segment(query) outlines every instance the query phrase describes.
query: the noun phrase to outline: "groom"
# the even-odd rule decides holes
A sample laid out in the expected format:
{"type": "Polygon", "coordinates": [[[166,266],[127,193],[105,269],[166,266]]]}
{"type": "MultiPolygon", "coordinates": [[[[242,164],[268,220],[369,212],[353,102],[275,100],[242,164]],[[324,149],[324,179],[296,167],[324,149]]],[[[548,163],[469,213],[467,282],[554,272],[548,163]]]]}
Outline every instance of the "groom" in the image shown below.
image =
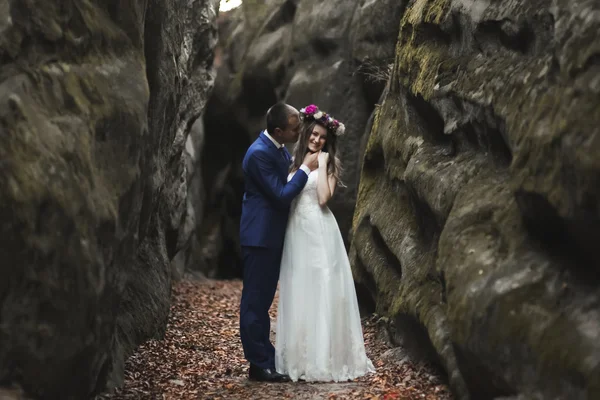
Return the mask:
{"type": "Polygon", "coordinates": [[[240,227],[240,242],[242,247],[243,265],[243,289],[240,310],[240,331],[245,357],[250,363],[249,376],[251,380],[278,382],[288,381],[289,377],[275,372],[275,350],[269,339],[270,331],[270,318],[268,312],[273,300],[279,277],[281,257],[290,204],[306,185],[309,172],[318,168],[317,153],[307,154],[300,169],[288,183],[287,178],[291,161],[291,157],[284,144],[297,142],[300,124],[298,110],[284,103],[277,103],[268,110],[266,118],[267,128],[249,148],[243,160],[243,168],[245,179],[245,189],[240,227]]]}

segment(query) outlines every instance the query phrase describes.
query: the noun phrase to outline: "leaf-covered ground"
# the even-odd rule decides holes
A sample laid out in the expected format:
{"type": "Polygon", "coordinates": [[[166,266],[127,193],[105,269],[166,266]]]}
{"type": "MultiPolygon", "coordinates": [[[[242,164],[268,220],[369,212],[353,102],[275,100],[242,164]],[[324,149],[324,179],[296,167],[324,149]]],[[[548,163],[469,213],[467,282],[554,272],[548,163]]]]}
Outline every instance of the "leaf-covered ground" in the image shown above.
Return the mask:
{"type": "MultiPolygon", "coordinates": [[[[127,362],[125,386],[112,394],[101,397],[105,399],[287,399],[451,399],[448,388],[425,367],[414,365],[408,361],[390,361],[398,358],[390,355],[401,349],[391,349],[378,328],[376,317],[363,318],[363,327],[367,352],[377,369],[377,373],[346,383],[297,383],[271,384],[252,382],[247,379],[247,364],[244,358],[239,336],[238,323],[239,317],[238,310],[242,284],[238,281],[202,281],[198,282],[178,282],[174,288],[171,315],[165,339],[146,342],[127,362]]],[[[271,314],[274,322],[276,309],[276,298],[271,314]]]]}

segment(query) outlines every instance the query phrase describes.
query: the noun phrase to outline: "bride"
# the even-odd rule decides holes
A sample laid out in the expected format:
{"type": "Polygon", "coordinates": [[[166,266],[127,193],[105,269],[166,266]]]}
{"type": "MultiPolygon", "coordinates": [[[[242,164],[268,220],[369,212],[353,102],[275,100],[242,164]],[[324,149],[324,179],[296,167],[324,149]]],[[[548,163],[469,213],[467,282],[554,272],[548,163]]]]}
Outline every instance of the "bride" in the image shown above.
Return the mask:
{"type": "Polygon", "coordinates": [[[307,152],[319,153],[319,168],[309,174],[307,184],[292,204],[286,232],[280,272],[280,289],[276,336],[276,371],[288,375],[294,381],[344,381],[353,379],[375,370],[372,363],[366,355],[358,306],[349,261],[338,225],[327,205],[340,181],[340,161],[336,156],[337,140],[344,132],[345,126],[314,105],[310,105],[300,110],[302,125],[299,139],[294,150],[294,161],[288,181],[299,168],[307,152]]]}

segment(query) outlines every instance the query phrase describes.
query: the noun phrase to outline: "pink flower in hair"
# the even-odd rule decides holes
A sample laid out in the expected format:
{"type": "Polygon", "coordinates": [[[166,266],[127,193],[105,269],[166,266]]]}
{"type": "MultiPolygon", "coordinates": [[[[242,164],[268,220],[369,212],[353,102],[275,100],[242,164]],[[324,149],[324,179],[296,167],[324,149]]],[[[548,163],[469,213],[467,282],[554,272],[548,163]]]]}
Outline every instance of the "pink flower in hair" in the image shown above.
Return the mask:
{"type": "Polygon", "coordinates": [[[317,112],[318,111],[318,107],[316,105],[312,104],[305,108],[305,112],[307,115],[311,115],[317,112]]]}

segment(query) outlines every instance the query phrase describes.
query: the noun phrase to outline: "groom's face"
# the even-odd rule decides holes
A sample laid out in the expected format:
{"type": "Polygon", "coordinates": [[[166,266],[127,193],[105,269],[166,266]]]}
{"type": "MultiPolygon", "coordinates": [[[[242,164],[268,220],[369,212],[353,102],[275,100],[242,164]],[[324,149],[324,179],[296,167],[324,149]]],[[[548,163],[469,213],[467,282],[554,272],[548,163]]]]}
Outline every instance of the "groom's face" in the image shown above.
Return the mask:
{"type": "Polygon", "coordinates": [[[294,143],[298,140],[300,127],[300,122],[298,114],[293,114],[288,117],[288,123],[286,129],[282,131],[281,137],[282,137],[284,143],[294,143]]]}

